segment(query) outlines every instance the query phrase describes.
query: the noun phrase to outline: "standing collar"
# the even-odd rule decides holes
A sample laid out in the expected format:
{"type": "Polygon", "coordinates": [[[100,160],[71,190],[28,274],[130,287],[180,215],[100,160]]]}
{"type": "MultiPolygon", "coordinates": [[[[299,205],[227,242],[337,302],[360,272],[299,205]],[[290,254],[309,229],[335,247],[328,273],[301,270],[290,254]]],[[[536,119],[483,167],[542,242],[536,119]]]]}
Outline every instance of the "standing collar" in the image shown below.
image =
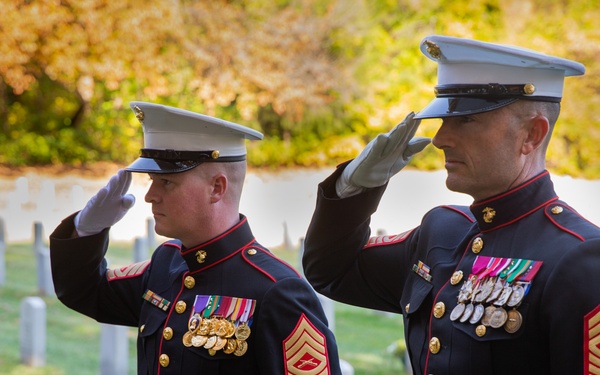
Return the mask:
{"type": "Polygon", "coordinates": [[[240,214],[240,221],[236,225],[220,235],[206,242],[191,248],[181,247],[181,254],[188,266],[190,272],[200,271],[213,266],[231,257],[251,244],[255,242],[255,238],[252,233],[246,217],[240,214]]]}
{"type": "Polygon", "coordinates": [[[475,217],[482,232],[485,232],[509,225],[517,221],[549,203],[558,199],[556,194],[548,171],[545,171],[522,184],[506,192],[491,198],[481,201],[473,203],[470,207],[471,212],[475,217]]]}

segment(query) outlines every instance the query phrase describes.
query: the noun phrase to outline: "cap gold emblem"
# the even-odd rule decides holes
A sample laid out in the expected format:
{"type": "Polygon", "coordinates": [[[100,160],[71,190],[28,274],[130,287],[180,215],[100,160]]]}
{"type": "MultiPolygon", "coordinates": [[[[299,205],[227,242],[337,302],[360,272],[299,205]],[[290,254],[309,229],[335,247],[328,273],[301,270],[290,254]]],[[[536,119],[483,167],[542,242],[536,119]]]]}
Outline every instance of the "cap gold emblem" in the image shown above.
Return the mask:
{"type": "Polygon", "coordinates": [[[133,111],[134,111],[136,117],[141,124],[143,124],[144,118],[144,113],[137,105],[133,107],[133,111]]]}
{"type": "Polygon", "coordinates": [[[487,223],[491,223],[496,214],[496,212],[493,208],[487,207],[483,209],[483,215],[484,213],[483,220],[487,223]]]}
{"type": "Polygon", "coordinates": [[[427,51],[430,55],[432,57],[436,59],[440,59],[442,54],[440,49],[438,45],[435,43],[425,39],[424,43],[426,46],[427,51]]]}
{"type": "Polygon", "coordinates": [[[196,252],[196,258],[198,263],[204,263],[206,259],[207,255],[206,251],[202,250],[200,250],[196,252]]]}

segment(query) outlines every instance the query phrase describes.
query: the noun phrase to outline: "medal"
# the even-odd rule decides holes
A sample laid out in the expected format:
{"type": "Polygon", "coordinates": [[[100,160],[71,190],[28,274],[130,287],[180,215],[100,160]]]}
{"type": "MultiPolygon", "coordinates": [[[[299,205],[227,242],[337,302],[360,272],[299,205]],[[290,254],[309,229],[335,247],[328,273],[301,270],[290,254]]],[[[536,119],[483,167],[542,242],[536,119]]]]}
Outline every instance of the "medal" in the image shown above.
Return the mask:
{"type": "Polygon", "coordinates": [[[494,301],[499,297],[501,292],[503,288],[503,282],[501,278],[497,278],[493,288],[492,292],[485,302],[490,303],[494,301]]]}
{"type": "Polygon", "coordinates": [[[501,307],[495,309],[491,316],[490,321],[490,326],[493,328],[499,328],[503,326],[507,319],[508,315],[505,309],[501,307]]]}
{"type": "Polygon", "coordinates": [[[512,292],[512,289],[510,285],[506,284],[503,288],[501,293],[499,297],[493,304],[500,307],[505,305],[508,300],[509,297],[512,292]]]}
{"type": "Polygon", "coordinates": [[[192,346],[192,339],[193,335],[192,333],[188,331],[183,336],[182,341],[185,347],[190,347],[192,346]]]}
{"type": "Polygon", "coordinates": [[[223,351],[226,354],[231,354],[235,351],[237,347],[237,343],[236,339],[233,339],[229,338],[228,340],[227,338],[227,343],[223,351]]]}
{"type": "Polygon", "coordinates": [[[226,338],[222,337],[217,337],[216,342],[212,349],[216,351],[223,349],[226,345],[228,341],[226,338]]]}
{"type": "Polygon", "coordinates": [[[242,356],[246,353],[248,346],[247,341],[237,340],[236,344],[238,345],[233,353],[235,356],[242,356]]]}
{"type": "Polygon", "coordinates": [[[481,304],[477,304],[479,305],[476,305],[472,314],[469,320],[469,323],[473,324],[477,324],[483,316],[484,314],[485,309],[483,305],[481,304]]]}
{"type": "Polygon", "coordinates": [[[482,302],[488,298],[491,294],[494,288],[494,281],[491,277],[484,282],[479,292],[475,297],[474,301],[480,303],[482,302]]]}
{"type": "Polygon", "coordinates": [[[226,354],[244,355],[248,347],[246,341],[251,333],[250,327],[256,306],[256,301],[252,299],[214,295],[197,295],[188,325],[188,331],[184,335],[182,341],[185,347],[202,347],[208,350],[209,355],[214,356],[220,349],[226,354]]]}
{"type": "Polygon", "coordinates": [[[238,326],[235,332],[235,337],[240,340],[247,340],[251,332],[250,328],[249,327],[246,323],[242,323],[242,324],[238,326]]]}
{"type": "Polygon", "coordinates": [[[470,304],[466,305],[463,313],[460,318],[460,322],[464,322],[463,323],[468,320],[471,316],[473,312],[474,308],[474,306],[472,303],[468,303],[470,304]]]}
{"type": "Polygon", "coordinates": [[[484,314],[481,321],[484,326],[490,326],[490,324],[493,312],[496,310],[496,307],[492,305],[488,306],[487,306],[484,311],[484,314]]]}
{"type": "Polygon", "coordinates": [[[217,341],[217,337],[215,336],[210,336],[206,342],[203,347],[206,349],[210,349],[214,347],[217,341]]]}
{"type": "Polygon", "coordinates": [[[463,303],[459,303],[452,311],[450,317],[451,321],[455,321],[460,318],[465,310],[465,306],[463,303]]]}
{"type": "Polygon", "coordinates": [[[517,332],[520,328],[522,324],[522,315],[515,309],[513,309],[508,311],[507,315],[508,315],[506,322],[504,325],[504,329],[509,333],[513,333],[517,332]]]}
{"type": "Polygon", "coordinates": [[[208,338],[207,336],[200,335],[196,335],[191,338],[191,342],[192,346],[196,347],[200,347],[204,345],[207,342],[208,338]]]}
{"type": "Polygon", "coordinates": [[[507,306],[512,307],[517,306],[521,301],[524,296],[525,292],[525,289],[519,284],[512,286],[513,290],[507,302],[507,306]]]}

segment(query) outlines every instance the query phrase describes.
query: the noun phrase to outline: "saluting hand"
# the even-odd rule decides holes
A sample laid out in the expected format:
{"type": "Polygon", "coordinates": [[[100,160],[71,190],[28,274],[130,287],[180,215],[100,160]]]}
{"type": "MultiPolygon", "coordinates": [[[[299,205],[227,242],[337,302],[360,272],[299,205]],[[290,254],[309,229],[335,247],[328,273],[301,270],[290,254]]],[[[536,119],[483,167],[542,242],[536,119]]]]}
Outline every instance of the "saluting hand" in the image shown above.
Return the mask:
{"type": "Polygon", "coordinates": [[[372,188],[384,185],[394,175],[407,165],[413,155],[421,151],[431,142],[431,138],[419,137],[413,137],[421,121],[414,119],[415,112],[411,112],[404,120],[388,133],[380,134],[367,145],[360,155],[348,164],[336,183],[336,190],[339,197],[343,198],[358,194],[366,188],[372,188]]]}
{"type": "Polygon", "coordinates": [[[132,181],[131,172],[121,169],[112,177],[107,185],[98,191],[98,193],[88,201],[86,205],[76,216],[74,220],[76,230],[79,236],[86,236],[96,234],[113,225],[120,220],[135,203],[135,197],[131,194],[126,194],[132,181]]]}

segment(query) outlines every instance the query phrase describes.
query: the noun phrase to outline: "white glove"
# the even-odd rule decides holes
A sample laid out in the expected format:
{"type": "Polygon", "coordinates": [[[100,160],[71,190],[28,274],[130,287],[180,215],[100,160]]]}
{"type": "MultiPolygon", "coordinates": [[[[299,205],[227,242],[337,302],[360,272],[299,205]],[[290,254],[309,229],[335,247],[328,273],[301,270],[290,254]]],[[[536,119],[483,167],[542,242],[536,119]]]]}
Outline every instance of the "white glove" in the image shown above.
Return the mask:
{"type": "Polygon", "coordinates": [[[360,155],[349,163],[336,182],[336,192],[341,199],[360,193],[366,189],[381,186],[387,183],[389,179],[407,165],[413,155],[421,151],[431,142],[431,138],[413,137],[421,121],[414,119],[414,112],[410,112],[404,120],[388,133],[380,134],[367,145],[360,155]]]}
{"type": "Polygon", "coordinates": [[[112,177],[107,185],[98,191],[98,193],[89,200],[84,208],[75,217],[74,221],[75,227],[79,236],[87,236],[99,233],[106,228],[110,227],[120,220],[135,203],[135,197],[131,194],[126,194],[132,179],[130,172],[121,169],[112,177]]]}

